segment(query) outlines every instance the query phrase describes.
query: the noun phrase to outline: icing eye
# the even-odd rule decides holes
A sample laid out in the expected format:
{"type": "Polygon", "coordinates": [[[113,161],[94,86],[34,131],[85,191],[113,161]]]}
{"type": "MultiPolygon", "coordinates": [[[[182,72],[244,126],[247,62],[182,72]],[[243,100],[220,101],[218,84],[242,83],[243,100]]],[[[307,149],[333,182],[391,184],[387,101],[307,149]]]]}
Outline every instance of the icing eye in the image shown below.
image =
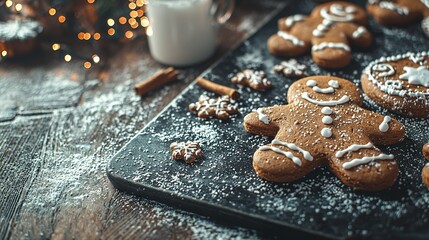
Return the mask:
{"type": "Polygon", "coordinates": [[[356,12],[356,8],[352,6],[349,6],[345,8],[345,11],[348,13],[355,13],[356,12]]]}
{"type": "Polygon", "coordinates": [[[317,86],[317,82],[314,80],[308,80],[306,84],[308,87],[312,87],[317,86]]]}
{"type": "Polygon", "coordinates": [[[328,83],[328,85],[334,88],[338,88],[339,86],[339,85],[338,81],[334,80],[330,80],[328,83]]]}

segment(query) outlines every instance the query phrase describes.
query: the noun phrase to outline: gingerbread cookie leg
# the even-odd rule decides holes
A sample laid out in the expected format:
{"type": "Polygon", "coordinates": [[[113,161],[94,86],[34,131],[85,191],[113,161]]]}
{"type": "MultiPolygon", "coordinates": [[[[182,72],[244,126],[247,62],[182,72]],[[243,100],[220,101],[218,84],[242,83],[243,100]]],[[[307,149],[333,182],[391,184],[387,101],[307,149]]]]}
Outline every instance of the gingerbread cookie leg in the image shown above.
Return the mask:
{"type": "Polygon", "coordinates": [[[393,155],[383,153],[374,145],[388,145],[396,143],[403,140],[405,134],[405,130],[402,124],[398,121],[388,116],[383,116],[367,110],[362,109],[362,120],[367,122],[363,130],[368,138],[361,137],[357,138],[352,144],[346,145],[339,147],[329,162],[332,172],[336,174],[339,179],[347,185],[357,189],[361,189],[369,191],[378,191],[390,187],[396,180],[398,173],[398,168],[393,155]]]}
{"type": "MultiPolygon", "coordinates": [[[[260,146],[253,156],[253,166],[258,176],[266,180],[274,182],[291,182],[302,178],[321,164],[321,161],[313,161],[313,157],[311,153],[294,143],[290,142],[286,142],[275,139],[269,144],[264,146],[260,146]]],[[[279,133],[280,135],[284,135],[283,133],[279,133]]]]}
{"type": "Polygon", "coordinates": [[[329,162],[329,166],[334,174],[345,184],[356,189],[362,189],[368,191],[378,191],[389,187],[394,184],[398,174],[398,168],[393,155],[383,153],[368,139],[361,139],[354,143],[348,146],[344,146],[338,150],[329,162]]]}

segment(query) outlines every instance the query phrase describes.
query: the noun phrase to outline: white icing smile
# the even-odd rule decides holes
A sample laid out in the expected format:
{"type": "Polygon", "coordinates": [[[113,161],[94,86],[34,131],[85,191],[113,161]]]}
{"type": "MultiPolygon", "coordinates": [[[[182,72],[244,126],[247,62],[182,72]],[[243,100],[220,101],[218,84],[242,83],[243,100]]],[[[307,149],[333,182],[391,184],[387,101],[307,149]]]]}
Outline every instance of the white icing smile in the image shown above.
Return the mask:
{"type": "Polygon", "coordinates": [[[335,106],[347,103],[350,99],[348,96],[343,96],[338,100],[332,100],[324,101],[316,100],[310,97],[308,92],[304,92],[301,96],[302,98],[311,103],[322,106],[335,106]]]}
{"type": "Polygon", "coordinates": [[[328,85],[331,87],[325,88],[321,88],[317,86],[317,82],[314,80],[308,80],[306,84],[308,87],[312,87],[313,91],[318,92],[316,93],[320,93],[327,94],[334,93],[335,89],[339,87],[339,85],[338,81],[334,80],[330,80],[328,83],[328,85]]]}

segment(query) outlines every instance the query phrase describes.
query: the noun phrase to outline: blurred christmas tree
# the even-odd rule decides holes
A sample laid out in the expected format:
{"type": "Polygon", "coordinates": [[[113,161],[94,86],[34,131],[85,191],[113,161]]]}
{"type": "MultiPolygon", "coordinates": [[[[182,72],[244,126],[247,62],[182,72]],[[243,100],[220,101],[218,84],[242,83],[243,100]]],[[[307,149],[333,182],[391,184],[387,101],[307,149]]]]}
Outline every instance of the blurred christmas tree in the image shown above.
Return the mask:
{"type": "Polygon", "coordinates": [[[149,21],[145,13],[147,0],[131,0],[127,1],[121,0],[7,0],[0,3],[0,58],[11,58],[28,54],[40,47],[40,43],[49,44],[50,48],[68,62],[75,58],[84,60],[84,67],[89,68],[94,64],[98,64],[103,59],[99,56],[103,52],[103,48],[107,48],[115,42],[133,39],[144,34],[146,30],[150,32],[149,21]]]}

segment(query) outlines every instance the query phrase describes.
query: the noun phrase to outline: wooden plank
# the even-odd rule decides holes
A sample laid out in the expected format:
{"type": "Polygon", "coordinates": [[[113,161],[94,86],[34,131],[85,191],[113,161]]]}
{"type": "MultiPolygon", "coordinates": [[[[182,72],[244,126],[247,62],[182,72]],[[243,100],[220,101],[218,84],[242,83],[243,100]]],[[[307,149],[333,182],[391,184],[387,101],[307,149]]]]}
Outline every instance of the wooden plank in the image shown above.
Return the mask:
{"type": "Polygon", "coordinates": [[[49,113],[53,110],[62,108],[73,107],[77,105],[83,92],[85,91],[85,70],[81,67],[79,62],[73,63],[67,63],[52,59],[47,56],[35,55],[25,60],[29,63],[23,63],[16,61],[2,63],[0,67],[0,103],[3,107],[0,107],[0,121],[10,121],[17,115],[31,115],[49,113]]]}
{"type": "Polygon", "coordinates": [[[37,176],[42,163],[42,152],[40,151],[47,140],[47,136],[50,126],[50,117],[38,117],[34,118],[20,118],[13,124],[0,125],[1,146],[0,155],[0,224],[0,239],[4,239],[8,237],[12,226],[27,195],[29,189],[33,183],[37,176]]]}

